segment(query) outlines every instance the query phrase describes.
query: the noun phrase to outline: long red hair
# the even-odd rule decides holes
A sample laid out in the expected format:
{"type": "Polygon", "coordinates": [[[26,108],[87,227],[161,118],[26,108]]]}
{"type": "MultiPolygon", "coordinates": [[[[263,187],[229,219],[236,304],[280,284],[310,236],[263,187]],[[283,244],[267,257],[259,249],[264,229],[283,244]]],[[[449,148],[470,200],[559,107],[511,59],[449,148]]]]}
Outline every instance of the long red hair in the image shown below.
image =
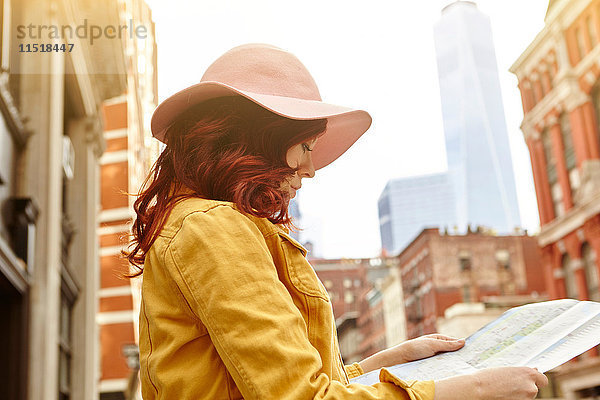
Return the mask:
{"type": "Polygon", "coordinates": [[[289,194],[280,189],[281,183],[296,172],[286,162],[287,150],[297,144],[310,140],[326,130],[327,119],[295,120],[283,117],[269,111],[242,96],[230,96],[208,100],[187,110],[166,130],[165,141],[166,145],[143,184],[133,207],[137,216],[133,224],[130,245],[134,249],[121,252],[137,271],[127,277],[142,275],[145,256],[162,229],[170,212],[177,202],[190,197],[198,197],[234,202],[242,212],[268,219],[273,223],[291,227],[292,222],[288,214],[289,194]],[[174,195],[182,186],[194,192],[174,195]]]}

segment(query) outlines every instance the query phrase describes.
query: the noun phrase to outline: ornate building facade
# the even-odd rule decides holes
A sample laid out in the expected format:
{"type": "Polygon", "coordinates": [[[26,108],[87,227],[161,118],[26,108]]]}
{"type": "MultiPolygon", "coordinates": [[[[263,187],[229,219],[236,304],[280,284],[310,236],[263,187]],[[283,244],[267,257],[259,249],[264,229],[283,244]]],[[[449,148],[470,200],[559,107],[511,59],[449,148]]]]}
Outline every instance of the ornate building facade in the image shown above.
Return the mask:
{"type": "MultiPolygon", "coordinates": [[[[513,65],[510,70],[517,76],[521,93],[524,117],[521,128],[530,153],[541,226],[538,240],[546,273],[548,291],[551,298],[569,298],[600,301],[599,279],[600,265],[597,256],[600,252],[600,76],[600,0],[551,0],[549,4],[543,29],[513,65]]],[[[584,398],[589,390],[600,390],[600,362],[594,349],[575,361],[560,367],[557,376],[566,399],[584,398]]]]}
{"type": "Polygon", "coordinates": [[[84,21],[100,26],[117,25],[121,22],[116,0],[100,3],[91,1],[1,0],[0,5],[0,112],[0,287],[2,325],[0,359],[0,398],[10,400],[97,399],[99,367],[98,345],[99,336],[96,324],[97,290],[99,283],[98,243],[97,238],[100,158],[106,147],[103,135],[102,102],[126,90],[124,49],[120,40],[90,42],[89,37],[68,34],[68,27],[76,27],[84,21]],[[40,29],[49,26],[64,27],[57,38],[40,29]]]}
{"type": "Polygon", "coordinates": [[[99,388],[100,400],[119,400],[141,398],[138,388],[138,323],[141,277],[129,280],[123,277],[129,266],[120,251],[126,247],[134,217],[133,205],[136,198],[125,193],[137,193],[159,153],[159,142],[151,138],[150,123],[151,116],[158,103],[155,29],[151,10],[143,0],[121,0],[120,5],[120,14],[124,24],[131,20],[135,26],[145,27],[145,35],[129,37],[124,42],[127,65],[127,89],[121,94],[105,101],[102,108],[105,124],[103,133],[107,147],[101,159],[100,176],[100,206],[98,234],[100,245],[100,289],[98,294],[99,304],[97,319],[100,338],[100,365],[99,388]]]}

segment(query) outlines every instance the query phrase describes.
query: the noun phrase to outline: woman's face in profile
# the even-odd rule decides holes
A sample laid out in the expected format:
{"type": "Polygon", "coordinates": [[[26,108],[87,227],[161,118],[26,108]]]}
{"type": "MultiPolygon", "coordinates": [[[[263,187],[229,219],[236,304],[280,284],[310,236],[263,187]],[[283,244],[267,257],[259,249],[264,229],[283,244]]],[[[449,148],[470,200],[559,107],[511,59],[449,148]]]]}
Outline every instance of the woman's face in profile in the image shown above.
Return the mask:
{"type": "Polygon", "coordinates": [[[295,197],[297,191],[302,185],[301,180],[306,177],[311,178],[315,176],[315,172],[311,152],[318,140],[318,137],[309,141],[297,144],[291,147],[286,154],[286,159],[288,166],[296,170],[295,174],[291,177],[285,180],[281,185],[281,189],[289,192],[291,198],[295,197]]]}

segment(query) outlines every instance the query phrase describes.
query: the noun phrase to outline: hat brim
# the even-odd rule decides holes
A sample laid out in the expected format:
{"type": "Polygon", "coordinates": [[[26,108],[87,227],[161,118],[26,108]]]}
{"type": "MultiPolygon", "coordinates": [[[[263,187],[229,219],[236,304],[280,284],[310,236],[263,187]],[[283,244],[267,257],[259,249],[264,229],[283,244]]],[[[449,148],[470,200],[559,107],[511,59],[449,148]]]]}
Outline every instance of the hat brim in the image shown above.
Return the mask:
{"type": "Polygon", "coordinates": [[[326,118],[328,121],[326,131],[320,138],[312,153],[313,164],[316,170],[327,166],[339,157],[367,131],[371,124],[372,118],[366,111],[330,104],[318,101],[262,94],[244,91],[220,82],[204,81],[189,87],[176,93],[160,103],[153,113],[151,121],[151,128],[153,136],[163,142],[167,128],[187,109],[206,100],[218,97],[240,95],[277,114],[291,119],[310,120],[326,118]]]}

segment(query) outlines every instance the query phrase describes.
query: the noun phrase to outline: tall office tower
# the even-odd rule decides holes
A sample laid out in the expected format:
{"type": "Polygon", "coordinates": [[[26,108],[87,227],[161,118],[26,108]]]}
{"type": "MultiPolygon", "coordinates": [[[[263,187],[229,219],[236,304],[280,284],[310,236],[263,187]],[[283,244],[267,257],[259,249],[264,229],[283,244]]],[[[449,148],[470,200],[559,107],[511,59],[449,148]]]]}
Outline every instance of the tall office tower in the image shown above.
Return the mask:
{"type": "Polygon", "coordinates": [[[385,187],[378,202],[380,228],[382,247],[388,255],[395,255],[401,252],[419,233],[425,227],[451,227],[455,225],[456,221],[452,183],[448,174],[443,173],[390,180],[385,187]]]}
{"type": "Polygon", "coordinates": [[[448,164],[448,170],[454,187],[457,224],[462,231],[469,224],[491,227],[500,233],[508,233],[520,222],[513,171],[498,75],[497,65],[489,18],[481,12],[473,1],[456,1],[443,8],[441,18],[434,27],[434,33],[448,164]]]}

